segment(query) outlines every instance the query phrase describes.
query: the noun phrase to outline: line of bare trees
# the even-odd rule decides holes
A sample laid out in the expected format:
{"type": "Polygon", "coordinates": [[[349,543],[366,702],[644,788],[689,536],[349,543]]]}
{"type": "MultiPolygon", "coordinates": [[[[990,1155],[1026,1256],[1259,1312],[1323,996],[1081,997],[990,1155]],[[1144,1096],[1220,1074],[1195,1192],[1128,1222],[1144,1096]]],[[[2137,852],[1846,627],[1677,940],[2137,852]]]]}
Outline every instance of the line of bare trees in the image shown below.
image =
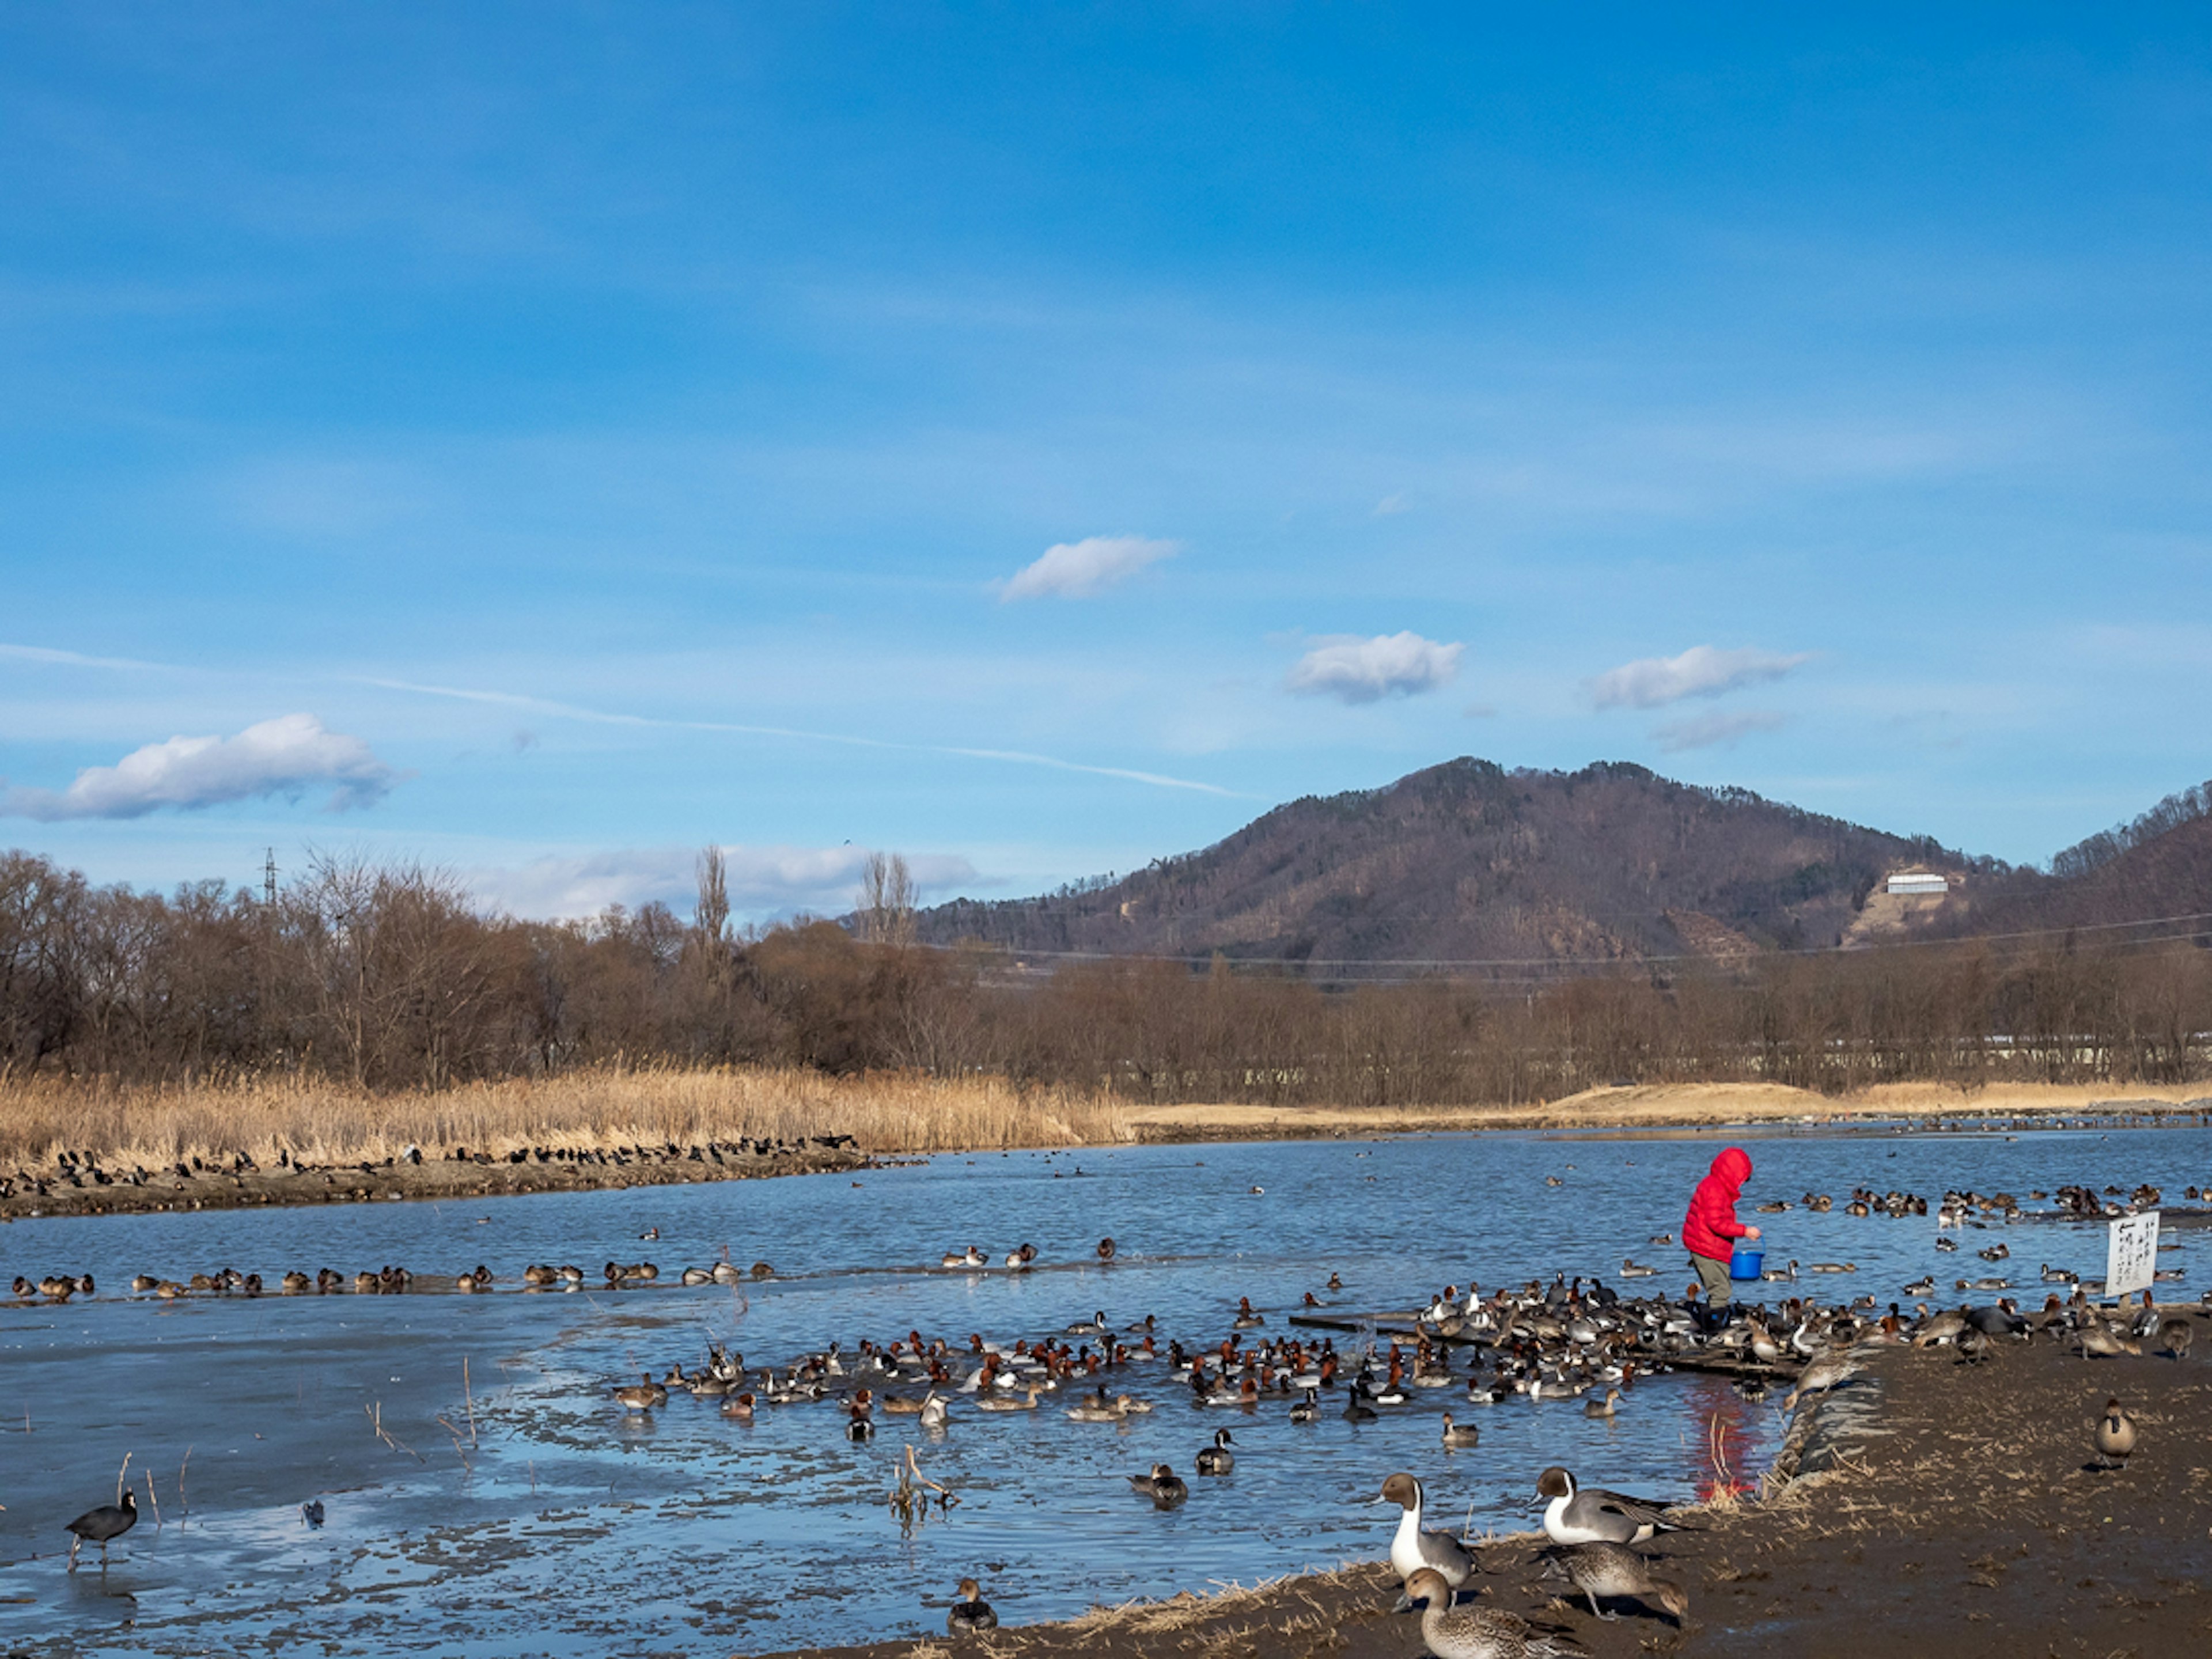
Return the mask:
{"type": "Polygon", "coordinates": [[[837,1072],[988,1073],[1144,1098],[1395,1104],[1529,1101],[1603,1083],[1770,1079],[1832,1092],[1891,1080],[2189,1083],[2212,1070],[2212,954],[2193,944],[1986,943],[1601,971],[1534,986],[1446,977],[1333,992],[1288,975],[1147,960],[1085,963],[1029,974],[996,952],[916,946],[911,879],[895,857],[872,864],[853,927],[807,920],[750,933],[732,931],[720,855],[702,854],[693,920],[657,903],[563,924],[483,915],[450,877],[417,867],[320,858],[274,900],[207,883],[162,896],[103,886],[25,853],[0,854],[0,1078],[50,1075],[154,1082],[305,1072],[382,1091],[623,1064],[789,1064],[837,1072]]]}

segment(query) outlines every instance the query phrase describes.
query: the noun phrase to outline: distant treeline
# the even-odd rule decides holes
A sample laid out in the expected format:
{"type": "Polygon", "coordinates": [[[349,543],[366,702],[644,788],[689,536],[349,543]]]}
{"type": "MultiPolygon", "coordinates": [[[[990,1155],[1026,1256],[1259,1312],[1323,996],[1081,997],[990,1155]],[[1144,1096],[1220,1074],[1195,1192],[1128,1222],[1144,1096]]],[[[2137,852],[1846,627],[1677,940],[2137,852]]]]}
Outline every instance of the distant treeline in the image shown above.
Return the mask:
{"type": "Polygon", "coordinates": [[[893,860],[852,927],[805,921],[744,935],[730,930],[716,857],[702,855],[698,914],[688,923],[659,903],[558,925],[483,915],[453,880],[427,870],[324,859],[270,901],[210,883],[163,896],[94,885],[42,858],[0,854],[0,1079],[53,1075],[156,1083],[290,1073],[399,1091],[624,1064],[787,1064],[839,1073],[896,1069],[945,1077],[983,1073],[1139,1099],[1441,1104],[1529,1102],[1607,1082],[1771,1080],[1833,1092],[1889,1081],[2186,1082],[2206,1074],[2212,1021],[2212,955],[2188,939],[2147,943],[2112,933],[1693,963],[1587,964],[1534,981],[1445,977],[1328,992],[1289,973],[1139,958],[1022,972],[1003,955],[913,945],[909,884],[893,860]]]}

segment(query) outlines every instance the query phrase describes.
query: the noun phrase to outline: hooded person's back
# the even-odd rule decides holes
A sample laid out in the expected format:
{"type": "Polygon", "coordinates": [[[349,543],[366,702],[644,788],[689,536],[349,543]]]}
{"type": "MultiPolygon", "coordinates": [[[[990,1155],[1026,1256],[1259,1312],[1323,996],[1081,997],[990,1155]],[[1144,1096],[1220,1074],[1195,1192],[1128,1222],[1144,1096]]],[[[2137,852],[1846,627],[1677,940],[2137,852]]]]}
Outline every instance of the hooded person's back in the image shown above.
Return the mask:
{"type": "Polygon", "coordinates": [[[1734,1206],[1753,1169],[1749,1155],[1740,1147],[1729,1146],[1717,1154],[1693,1194],[1681,1229],[1682,1245],[1692,1254],[1719,1261],[1729,1260],[1734,1249],[1733,1241],[1744,1237],[1748,1230],[1735,1219],[1734,1206]]]}

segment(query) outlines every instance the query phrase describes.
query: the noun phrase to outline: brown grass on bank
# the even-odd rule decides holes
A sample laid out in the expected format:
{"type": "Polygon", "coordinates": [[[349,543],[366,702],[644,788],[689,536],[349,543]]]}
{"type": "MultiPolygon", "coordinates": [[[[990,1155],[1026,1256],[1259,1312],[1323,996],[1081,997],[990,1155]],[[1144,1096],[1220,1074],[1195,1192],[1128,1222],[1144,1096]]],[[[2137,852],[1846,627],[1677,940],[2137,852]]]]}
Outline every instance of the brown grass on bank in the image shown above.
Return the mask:
{"type": "Polygon", "coordinates": [[[2099,1108],[2203,1109],[2204,1085],[2117,1089],[2015,1083],[1966,1094],[1934,1085],[1893,1085],[1841,1098],[1767,1084],[1692,1084],[1593,1090],[1558,1101],[1517,1105],[1346,1107],[1200,1103],[1151,1105],[1057,1088],[1020,1088],[996,1076],[941,1079],[905,1073],[837,1078],[800,1067],[605,1069],[415,1093],[372,1094],[340,1084],[288,1078],[161,1087],[46,1079],[0,1081],[0,1162],[50,1161],[63,1148],[143,1164],[244,1150],[265,1165],[283,1148],[314,1164],[384,1158],[414,1144],[434,1154],[458,1146],[496,1155],[529,1145],[575,1148],[848,1133],[867,1152],[891,1153],[1122,1144],[1145,1139],[1249,1139],[1506,1128],[1650,1129],[1764,1121],[1850,1121],[1855,1119],[2086,1113],[2099,1108]]]}
{"type": "Polygon", "coordinates": [[[907,1075],[842,1079],[795,1067],[597,1071],[417,1093],[371,1094],[338,1084],[285,1077],[175,1088],[48,1080],[0,1083],[0,1161],[51,1160],[60,1149],[93,1152],[105,1160],[147,1164],[243,1151],[266,1166],[283,1150],[313,1164],[393,1157],[411,1144],[434,1154],[456,1146],[498,1155],[525,1146],[589,1147],[849,1134],[870,1152],[915,1152],[1127,1142],[1135,1137],[1121,1104],[1052,1089],[1021,1090],[996,1077],[945,1080],[907,1075]]]}

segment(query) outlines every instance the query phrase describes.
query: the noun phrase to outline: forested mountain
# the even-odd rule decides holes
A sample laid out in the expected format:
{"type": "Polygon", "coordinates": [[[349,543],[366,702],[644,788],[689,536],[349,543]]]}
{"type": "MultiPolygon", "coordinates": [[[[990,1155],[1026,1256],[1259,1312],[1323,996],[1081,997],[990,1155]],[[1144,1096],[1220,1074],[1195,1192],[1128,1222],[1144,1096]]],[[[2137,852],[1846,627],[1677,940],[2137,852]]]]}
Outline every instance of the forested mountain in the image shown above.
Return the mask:
{"type": "Polygon", "coordinates": [[[938,945],[975,940],[1029,952],[1224,953],[1234,959],[1304,963],[1597,961],[1686,955],[1729,956],[1840,944],[1866,896],[1892,869],[1909,867],[1954,876],[1960,894],[2008,872],[1935,844],[1809,813],[1741,790],[1687,787],[1630,763],[1597,763],[1572,773],[1509,769],[1462,757],[1373,790],[1302,799],[1271,811],[1218,844],[1106,884],[1085,884],[1036,898],[993,902],[957,901],[921,914],[919,937],[938,945]]]}

